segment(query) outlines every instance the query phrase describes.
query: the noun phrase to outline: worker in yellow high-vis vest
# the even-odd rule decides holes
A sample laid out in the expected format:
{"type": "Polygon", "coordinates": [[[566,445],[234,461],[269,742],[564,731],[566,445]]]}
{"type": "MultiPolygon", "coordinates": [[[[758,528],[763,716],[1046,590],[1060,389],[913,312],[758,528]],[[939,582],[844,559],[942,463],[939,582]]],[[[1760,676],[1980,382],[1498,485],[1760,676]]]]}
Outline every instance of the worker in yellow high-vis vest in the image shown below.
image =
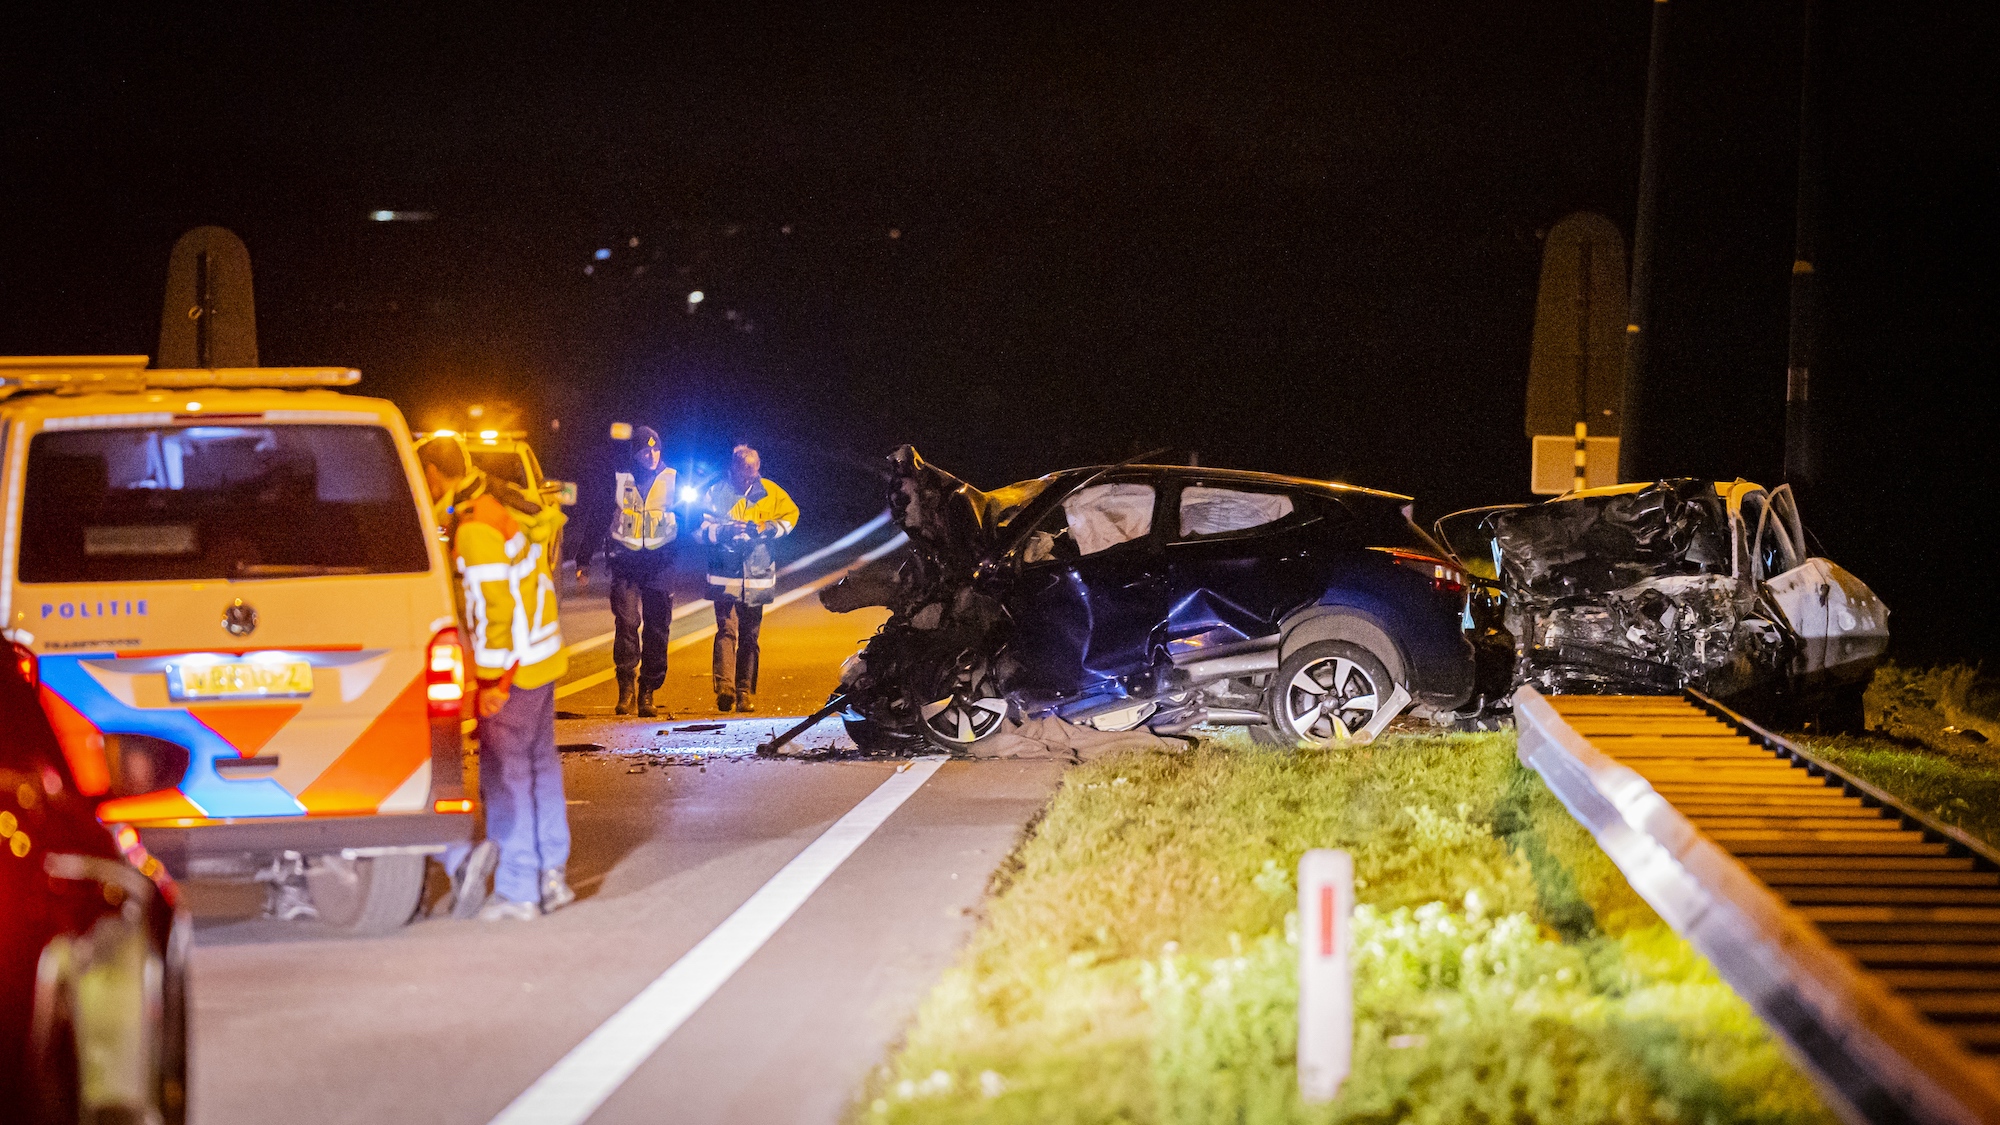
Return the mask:
{"type": "Polygon", "coordinates": [[[696,537],[708,546],[708,581],[717,621],[712,664],[712,679],[719,711],[754,712],[759,660],[759,637],[764,607],[775,598],[778,568],[771,549],[776,540],[793,532],[801,515],[798,508],[783,488],[762,477],[759,452],[745,444],[734,448],[729,475],[711,485],[701,500],[702,522],[696,537]]]}
{"type": "Polygon", "coordinates": [[[485,813],[486,842],[450,849],[442,859],[452,879],[452,915],[488,919],[530,919],[575,901],[565,878],[570,842],[562,769],[554,734],[554,691],[568,664],[559,622],[555,561],[548,551],[566,518],[560,509],[475,469],[456,438],[433,437],[416,449],[440,527],[446,533],[456,574],[461,639],[472,659],[476,688],[471,703],[478,725],[481,797],[485,813]],[[493,876],[493,898],[488,902],[484,882],[488,870],[493,876]]]}
{"type": "MultiPolygon", "coordinates": [[[[615,470],[610,481],[608,518],[601,538],[611,579],[610,602],[614,617],[613,659],[618,690],[616,714],[656,718],[655,693],[662,687],[667,673],[667,649],[673,614],[672,591],[673,557],[678,528],[675,510],[677,473],[665,464],[658,434],[647,426],[633,428],[629,463],[615,470]]],[[[590,539],[594,527],[578,547],[578,579],[585,582],[589,557],[598,544],[590,539]]]]}

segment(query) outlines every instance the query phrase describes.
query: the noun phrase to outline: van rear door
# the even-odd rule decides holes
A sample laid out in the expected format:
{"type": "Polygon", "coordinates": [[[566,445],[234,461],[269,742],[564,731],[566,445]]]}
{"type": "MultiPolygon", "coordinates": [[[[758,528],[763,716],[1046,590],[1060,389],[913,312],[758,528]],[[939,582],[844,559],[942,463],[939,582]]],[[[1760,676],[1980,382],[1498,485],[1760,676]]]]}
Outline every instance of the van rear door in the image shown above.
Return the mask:
{"type": "MultiPolygon", "coordinates": [[[[185,754],[185,771],[175,783],[106,803],[99,815],[133,822],[430,811],[433,724],[425,695],[429,645],[452,621],[442,561],[395,434],[374,411],[267,412],[221,415],[48,417],[25,453],[13,623],[32,634],[45,701],[82,785],[106,793],[119,778],[185,754]]],[[[124,777],[118,791],[132,793],[143,778],[124,777]]]]}

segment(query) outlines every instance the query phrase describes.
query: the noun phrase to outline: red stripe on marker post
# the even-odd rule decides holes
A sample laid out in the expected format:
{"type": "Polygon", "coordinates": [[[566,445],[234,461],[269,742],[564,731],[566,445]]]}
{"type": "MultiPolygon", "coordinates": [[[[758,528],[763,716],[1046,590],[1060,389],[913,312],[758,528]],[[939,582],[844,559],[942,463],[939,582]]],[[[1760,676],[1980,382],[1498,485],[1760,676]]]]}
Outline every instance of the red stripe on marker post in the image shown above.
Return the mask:
{"type": "Polygon", "coordinates": [[[1300,932],[1318,939],[1300,941],[1297,1067],[1301,1098],[1309,1104],[1333,1101],[1351,1068],[1353,1029],[1350,914],[1353,902],[1353,863],[1346,851],[1314,849],[1302,855],[1298,873],[1300,932]]]}

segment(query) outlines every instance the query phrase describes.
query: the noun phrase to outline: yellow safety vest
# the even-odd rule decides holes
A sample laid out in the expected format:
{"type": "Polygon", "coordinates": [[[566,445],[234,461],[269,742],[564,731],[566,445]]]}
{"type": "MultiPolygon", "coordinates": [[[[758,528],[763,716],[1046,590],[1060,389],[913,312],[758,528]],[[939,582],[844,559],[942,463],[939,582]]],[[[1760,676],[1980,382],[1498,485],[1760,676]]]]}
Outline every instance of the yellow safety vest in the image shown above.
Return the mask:
{"type": "Polygon", "coordinates": [[[615,488],[618,513],[611,531],[612,540],[628,550],[656,550],[673,541],[677,534],[677,518],[671,507],[675,493],[676,471],[663,466],[643,496],[637,486],[635,474],[629,471],[618,471],[615,475],[615,488]]]}
{"type": "Polygon", "coordinates": [[[480,682],[491,682],[513,670],[513,685],[527,690],[557,680],[568,669],[558,617],[558,598],[548,546],[566,517],[554,506],[534,515],[515,512],[490,495],[480,495],[469,504],[455,528],[452,548],[461,583],[465,638],[480,682]]]}

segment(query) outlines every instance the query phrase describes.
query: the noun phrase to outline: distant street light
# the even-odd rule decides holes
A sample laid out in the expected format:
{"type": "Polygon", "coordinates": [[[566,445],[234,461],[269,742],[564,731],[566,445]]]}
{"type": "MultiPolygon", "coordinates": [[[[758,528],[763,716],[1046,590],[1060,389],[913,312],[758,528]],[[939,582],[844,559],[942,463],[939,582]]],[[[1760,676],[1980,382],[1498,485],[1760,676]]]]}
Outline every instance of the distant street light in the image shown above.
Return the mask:
{"type": "Polygon", "coordinates": [[[701,290],[696,290],[689,293],[687,297],[688,312],[693,313],[698,305],[705,299],[705,295],[701,290]]]}

